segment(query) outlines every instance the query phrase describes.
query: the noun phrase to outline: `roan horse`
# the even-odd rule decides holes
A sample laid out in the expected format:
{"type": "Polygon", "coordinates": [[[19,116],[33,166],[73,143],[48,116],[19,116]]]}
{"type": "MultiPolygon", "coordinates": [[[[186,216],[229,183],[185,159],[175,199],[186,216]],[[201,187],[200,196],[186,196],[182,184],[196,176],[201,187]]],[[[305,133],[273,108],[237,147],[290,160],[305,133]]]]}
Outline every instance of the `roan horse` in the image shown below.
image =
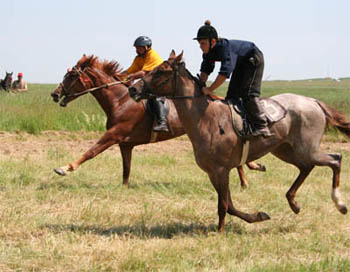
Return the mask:
{"type": "MultiPolygon", "coordinates": [[[[170,108],[168,118],[169,133],[161,132],[157,134],[152,134],[152,127],[153,119],[151,115],[146,112],[146,108],[144,104],[135,102],[129,95],[128,88],[116,79],[120,70],[117,62],[99,61],[97,57],[84,55],[72,69],[65,74],[63,81],[51,94],[56,103],[62,98],[60,105],[65,106],[74,99],[86,93],[91,93],[95,98],[103,109],[107,116],[107,132],[86,152],[78,159],[67,165],[53,170],[60,175],[65,175],[69,172],[76,170],[85,161],[93,158],[114,144],[119,144],[122,157],[123,167],[123,185],[128,185],[130,172],[132,152],[134,146],[171,139],[184,134],[184,130],[179,119],[173,103],[170,99],[169,104],[170,108]]],[[[237,167],[242,188],[244,188],[248,186],[242,167],[237,167]]],[[[265,166],[251,162],[247,164],[250,169],[265,171],[265,166]]]]}
{"type": "Polygon", "coordinates": [[[13,72],[10,73],[6,72],[6,75],[4,79],[2,80],[0,80],[0,89],[2,89],[6,91],[9,91],[11,87],[12,82],[12,78],[13,72]]]}
{"type": "MultiPolygon", "coordinates": [[[[130,95],[137,100],[151,95],[172,98],[183,126],[192,143],[197,164],[207,173],[218,194],[218,213],[219,217],[218,232],[223,231],[226,213],[239,217],[249,223],[268,220],[269,216],[262,212],[251,214],[244,213],[236,209],[232,202],[229,187],[229,173],[232,168],[237,166],[240,161],[240,156],[242,149],[242,140],[235,132],[232,125],[231,113],[227,104],[220,101],[213,102],[203,95],[198,85],[191,74],[186,69],[182,60],[183,52],[178,57],[173,50],[168,60],[164,62],[140,81],[129,88],[130,95]],[[221,133],[217,123],[220,123],[225,133],[221,133]],[[220,115],[215,115],[215,112],[220,112],[220,115]]],[[[339,188],[341,163],[341,154],[325,154],[318,149],[327,124],[335,127],[345,134],[350,138],[350,123],[346,121],[345,115],[339,112],[322,102],[315,99],[293,94],[282,94],[271,97],[285,108],[287,112],[285,118],[274,124],[270,128],[274,135],[268,138],[258,137],[251,139],[248,161],[253,161],[271,152],[274,155],[280,159],[297,167],[301,171],[286,195],[289,204],[294,213],[299,213],[300,208],[295,199],[296,193],[298,189],[315,166],[329,166],[333,171],[332,199],[337,209],[343,214],[348,213],[345,204],[341,201],[339,188]]]]}

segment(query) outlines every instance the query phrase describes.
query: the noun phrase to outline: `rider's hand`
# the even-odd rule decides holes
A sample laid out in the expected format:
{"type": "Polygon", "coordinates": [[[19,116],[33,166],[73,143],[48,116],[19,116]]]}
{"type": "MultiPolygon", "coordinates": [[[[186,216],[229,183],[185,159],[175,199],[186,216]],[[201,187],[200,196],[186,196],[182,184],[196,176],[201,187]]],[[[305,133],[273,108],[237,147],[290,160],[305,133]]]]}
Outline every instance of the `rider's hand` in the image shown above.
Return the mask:
{"type": "Polygon", "coordinates": [[[130,74],[127,76],[127,80],[130,85],[132,85],[134,80],[135,80],[135,78],[134,74],[130,74]]]}
{"type": "Polygon", "coordinates": [[[202,93],[205,95],[212,95],[212,92],[208,89],[210,88],[204,87],[202,89],[202,93]]]}

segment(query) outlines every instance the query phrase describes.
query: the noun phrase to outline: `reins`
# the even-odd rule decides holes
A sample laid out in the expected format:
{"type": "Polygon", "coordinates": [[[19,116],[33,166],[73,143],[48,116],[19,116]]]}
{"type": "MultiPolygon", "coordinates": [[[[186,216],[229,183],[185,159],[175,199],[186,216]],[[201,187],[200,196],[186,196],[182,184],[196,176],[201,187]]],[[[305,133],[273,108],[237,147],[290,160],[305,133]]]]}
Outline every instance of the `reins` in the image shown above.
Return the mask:
{"type": "MultiPolygon", "coordinates": [[[[108,87],[120,84],[123,84],[127,82],[128,81],[115,81],[117,82],[113,82],[101,85],[97,87],[90,88],[80,92],[72,94],[68,94],[68,96],[73,97],[75,97],[88,93],[101,89],[106,88],[110,88],[108,87]]],[[[61,86],[63,87],[63,84],[61,83],[62,84],[61,86]]]]}
{"type": "MultiPolygon", "coordinates": [[[[63,82],[60,83],[60,85],[62,89],[65,96],[72,97],[74,98],[84,94],[92,92],[100,89],[107,88],[108,88],[115,85],[127,83],[127,81],[114,81],[116,82],[112,82],[108,83],[95,87],[83,90],[83,91],[71,94],[67,92],[67,90],[64,86],[63,82]]],[[[70,89],[74,86],[79,79],[81,83],[86,89],[86,85],[83,82],[81,78],[81,76],[85,71],[86,67],[82,72],[79,67],[79,69],[76,69],[77,72],[79,76],[75,81],[73,81],[69,87],[69,89],[70,89]]]]}
{"type": "MultiPolygon", "coordinates": [[[[151,89],[146,81],[142,78],[141,79],[144,85],[144,88],[146,95],[150,98],[164,97],[168,99],[192,99],[200,97],[204,96],[203,95],[203,94],[195,96],[196,95],[190,96],[176,96],[175,93],[177,89],[178,71],[177,66],[176,68],[171,65],[174,71],[174,78],[173,76],[174,84],[174,90],[173,95],[163,96],[157,95],[147,92],[147,90],[151,90],[151,89]]],[[[195,83],[195,85],[199,85],[196,80],[198,80],[193,76],[192,76],[190,72],[186,69],[187,72],[191,78],[195,83]]],[[[159,84],[158,88],[168,83],[171,79],[171,77],[170,77],[163,82],[159,84]]]]}

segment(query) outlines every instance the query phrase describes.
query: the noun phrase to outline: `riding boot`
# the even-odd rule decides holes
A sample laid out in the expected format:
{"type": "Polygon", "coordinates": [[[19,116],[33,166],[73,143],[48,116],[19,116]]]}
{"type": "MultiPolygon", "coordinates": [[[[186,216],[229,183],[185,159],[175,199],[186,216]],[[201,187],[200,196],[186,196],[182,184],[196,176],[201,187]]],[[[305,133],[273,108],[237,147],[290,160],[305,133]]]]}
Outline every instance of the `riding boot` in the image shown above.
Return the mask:
{"type": "Polygon", "coordinates": [[[244,105],[248,113],[250,121],[251,121],[252,125],[252,130],[251,134],[246,136],[261,136],[268,137],[273,135],[270,131],[268,127],[268,124],[266,116],[263,110],[258,97],[251,97],[244,101],[244,105]]]}
{"type": "Polygon", "coordinates": [[[152,105],[153,103],[153,108],[155,115],[156,119],[156,123],[153,127],[153,130],[159,132],[167,132],[169,131],[167,126],[166,119],[166,113],[164,105],[164,102],[160,99],[154,99],[152,105]]]}

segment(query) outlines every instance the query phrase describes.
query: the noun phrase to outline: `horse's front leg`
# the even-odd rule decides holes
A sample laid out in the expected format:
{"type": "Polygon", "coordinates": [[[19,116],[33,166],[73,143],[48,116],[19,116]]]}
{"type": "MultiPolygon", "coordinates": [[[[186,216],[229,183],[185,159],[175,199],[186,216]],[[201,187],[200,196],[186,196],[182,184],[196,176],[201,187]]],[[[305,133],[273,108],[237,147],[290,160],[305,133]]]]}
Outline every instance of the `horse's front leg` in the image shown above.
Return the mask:
{"type": "Polygon", "coordinates": [[[73,162],[68,164],[68,165],[53,169],[58,174],[62,176],[64,176],[68,174],[68,172],[71,172],[75,170],[83,163],[88,160],[93,158],[111,146],[119,142],[114,136],[113,138],[113,133],[112,133],[108,131],[100,138],[100,140],[95,144],[86,152],[78,159],[73,162]]]}
{"type": "Polygon", "coordinates": [[[225,218],[228,208],[228,201],[229,179],[229,171],[218,166],[216,166],[209,171],[207,172],[211,182],[215,189],[218,195],[218,213],[219,219],[218,228],[218,232],[224,232],[225,218]]]}

